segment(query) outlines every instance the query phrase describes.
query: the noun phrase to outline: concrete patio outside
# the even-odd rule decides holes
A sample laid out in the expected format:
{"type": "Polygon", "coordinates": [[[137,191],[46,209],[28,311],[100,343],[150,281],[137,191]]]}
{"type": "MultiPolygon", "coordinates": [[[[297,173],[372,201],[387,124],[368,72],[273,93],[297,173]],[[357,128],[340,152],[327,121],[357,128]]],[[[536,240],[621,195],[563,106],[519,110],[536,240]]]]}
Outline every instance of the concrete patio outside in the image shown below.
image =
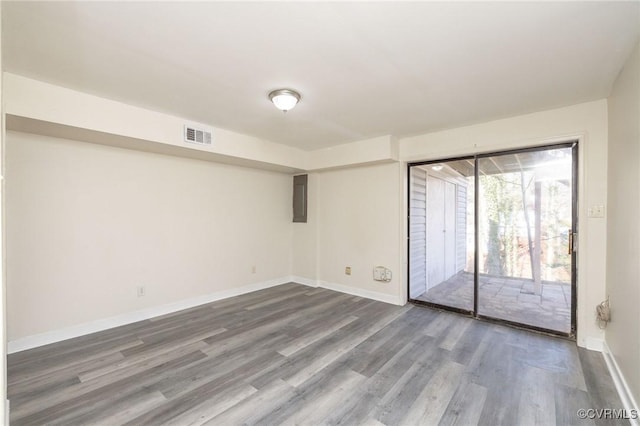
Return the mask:
{"type": "MultiPolygon", "coordinates": [[[[532,279],[490,276],[480,273],[479,278],[478,314],[566,333],[571,332],[571,283],[543,281],[540,289],[536,293],[532,279]]],[[[473,273],[467,272],[460,272],[414,299],[473,311],[473,273]]]]}

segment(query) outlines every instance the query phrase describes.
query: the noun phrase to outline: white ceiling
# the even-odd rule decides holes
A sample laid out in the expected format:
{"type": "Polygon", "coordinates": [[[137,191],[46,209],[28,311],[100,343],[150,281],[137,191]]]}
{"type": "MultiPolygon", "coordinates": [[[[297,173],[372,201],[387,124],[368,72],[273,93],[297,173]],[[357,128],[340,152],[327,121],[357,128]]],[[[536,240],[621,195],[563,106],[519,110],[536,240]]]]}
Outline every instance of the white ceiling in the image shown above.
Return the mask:
{"type": "Polygon", "coordinates": [[[638,39],[640,31],[640,2],[462,2],[444,3],[422,2],[193,2],[3,2],[3,66],[6,71],[308,150],[389,134],[400,137],[604,98],[638,39]],[[266,98],[271,89],[291,87],[302,93],[302,102],[286,115],[276,110],[266,98]]]}

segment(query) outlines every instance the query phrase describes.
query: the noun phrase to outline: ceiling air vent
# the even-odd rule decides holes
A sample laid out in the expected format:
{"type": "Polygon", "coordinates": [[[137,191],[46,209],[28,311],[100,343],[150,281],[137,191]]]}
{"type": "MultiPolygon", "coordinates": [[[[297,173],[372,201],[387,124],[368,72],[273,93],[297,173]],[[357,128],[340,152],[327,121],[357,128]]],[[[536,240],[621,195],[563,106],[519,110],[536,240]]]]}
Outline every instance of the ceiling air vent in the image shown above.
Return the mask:
{"type": "Polygon", "coordinates": [[[212,145],[212,135],[211,131],[208,131],[191,126],[185,125],[184,128],[184,137],[186,142],[194,143],[204,145],[212,145]]]}

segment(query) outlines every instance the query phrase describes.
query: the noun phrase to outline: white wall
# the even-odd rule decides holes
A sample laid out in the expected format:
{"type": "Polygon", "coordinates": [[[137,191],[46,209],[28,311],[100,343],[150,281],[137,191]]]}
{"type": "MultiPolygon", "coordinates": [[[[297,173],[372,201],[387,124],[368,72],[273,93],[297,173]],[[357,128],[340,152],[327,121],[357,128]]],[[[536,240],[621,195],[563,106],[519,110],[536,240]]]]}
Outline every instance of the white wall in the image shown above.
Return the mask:
{"type": "Polygon", "coordinates": [[[402,277],[401,262],[402,252],[400,246],[402,227],[400,195],[401,187],[401,163],[392,163],[351,168],[322,172],[318,174],[317,196],[318,210],[318,271],[317,278],[322,286],[372,297],[394,303],[403,303],[404,286],[402,277]],[[385,266],[393,271],[393,280],[387,283],[374,281],[372,277],[372,271],[375,266],[385,266]],[[345,274],[345,266],[350,266],[353,272],[350,276],[345,274]]]}
{"type": "MultiPolygon", "coordinates": [[[[202,125],[183,118],[157,112],[73,90],[36,80],[4,72],[6,114],[37,121],[36,126],[46,128],[47,135],[72,134],[67,138],[85,140],[89,134],[93,141],[106,144],[117,144],[124,136],[128,145],[139,145],[144,149],[154,152],[169,152],[180,155],[186,147],[190,155],[200,154],[202,158],[213,158],[217,161],[226,161],[242,165],[248,164],[254,167],[268,167],[281,170],[306,168],[307,157],[305,151],[211,126],[214,140],[211,146],[185,144],[183,134],[183,124],[202,125]]],[[[36,134],[35,130],[25,130],[36,134]]],[[[33,128],[35,123],[29,123],[33,128]]]]}
{"type": "Polygon", "coordinates": [[[318,216],[318,183],[319,177],[317,173],[308,173],[307,190],[308,197],[307,208],[307,223],[292,223],[292,233],[293,237],[292,242],[292,274],[295,280],[299,282],[314,286],[318,284],[316,279],[318,272],[318,225],[319,221],[318,216]]]}
{"type": "MultiPolygon", "coordinates": [[[[4,224],[5,210],[4,169],[5,143],[5,124],[4,101],[4,79],[0,77],[0,424],[9,424],[8,411],[6,405],[7,388],[6,371],[7,338],[6,329],[6,294],[5,235],[5,222],[4,224]]],[[[2,4],[0,1],[0,70],[2,70],[2,42],[1,38],[2,30],[2,4]]]]}
{"type": "Polygon", "coordinates": [[[291,176],[283,174],[106,146],[21,133],[9,132],[7,136],[6,194],[8,337],[10,341],[20,338],[259,282],[288,277],[291,273],[291,176]],[[146,285],[146,296],[137,298],[137,285],[146,285]],[[258,268],[255,274],[250,271],[253,264],[258,268]]]}
{"type": "Polygon", "coordinates": [[[615,83],[608,102],[609,110],[608,226],[607,257],[607,290],[610,297],[612,320],[606,331],[606,341],[636,401],[640,401],[640,254],[640,56],[640,45],[638,43],[615,83]]]}
{"type": "Polygon", "coordinates": [[[287,172],[297,172],[365,164],[396,161],[398,154],[397,140],[390,136],[384,136],[314,151],[306,151],[230,131],[205,124],[195,123],[183,118],[145,109],[103,98],[10,73],[3,73],[6,82],[5,99],[10,129],[18,131],[124,147],[147,151],[287,172]],[[205,127],[213,130],[213,144],[209,146],[186,144],[183,139],[183,124],[205,127]]]}
{"type": "Polygon", "coordinates": [[[307,153],[306,166],[308,170],[321,170],[335,168],[350,167],[368,164],[374,164],[394,162],[398,160],[398,144],[396,138],[389,135],[354,142],[311,151],[307,153]]]}
{"type": "Polygon", "coordinates": [[[577,340],[579,345],[597,349],[602,349],[603,333],[595,324],[595,306],[605,298],[606,250],[607,232],[605,219],[587,217],[587,207],[593,205],[607,205],[607,104],[606,99],[552,110],[407,138],[400,139],[400,159],[404,161],[439,159],[482,152],[496,151],[576,139],[580,139],[579,154],[579,225],[580,229],[578,243],[578,333],[577,340]]]}

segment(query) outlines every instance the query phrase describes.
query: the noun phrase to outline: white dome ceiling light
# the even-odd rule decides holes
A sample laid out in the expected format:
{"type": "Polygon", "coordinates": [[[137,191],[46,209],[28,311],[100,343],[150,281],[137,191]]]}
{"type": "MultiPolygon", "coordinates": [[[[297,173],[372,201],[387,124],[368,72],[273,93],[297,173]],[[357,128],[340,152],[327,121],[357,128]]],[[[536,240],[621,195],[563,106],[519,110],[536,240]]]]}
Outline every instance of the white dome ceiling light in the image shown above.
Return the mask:
{"type": "Polygon", "coordinates": [[[277,108],[281,110],[285,113],[295,107],[301,98],[300,94],[293,90],[289,89],[279,89],[273,91],[269,94],[269,98],[277,108]]]}

